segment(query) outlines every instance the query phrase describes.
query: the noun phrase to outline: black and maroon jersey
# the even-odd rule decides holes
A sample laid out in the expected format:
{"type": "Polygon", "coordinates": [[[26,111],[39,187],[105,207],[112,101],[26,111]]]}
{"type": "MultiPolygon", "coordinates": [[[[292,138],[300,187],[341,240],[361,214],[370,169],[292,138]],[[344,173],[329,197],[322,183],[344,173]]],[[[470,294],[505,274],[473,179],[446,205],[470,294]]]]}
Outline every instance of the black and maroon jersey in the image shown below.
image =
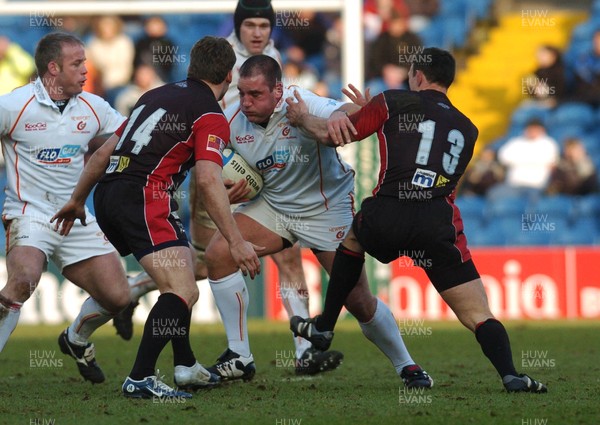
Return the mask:
{"type": "Polygon", "coordinates": [[[351,116],[351,120],[359,133],[357,137],[361,139],[377,131],[379,142],[381,165],[378,182],[373,192],[373,196],[386,196],[415,201],[431,199],[450,195],[454,190],[473,154],[474,146],[479,132],[470,120],[452,105],[446,95],[436,90],[413,91],[397,90],[388,90],[376,96],[359,111],[351,116]]]}
{"type": "Polygon", "coordinates": [[[229,141],[230,133],[229,126],[211,90],[205,83],[190,79],[165,85],[145,93],[137,102],[129,118],[116,133],[120,138],[101,182],[108,182],[122,178],[135,181],[156,191],[173,192],[185,178],[187,171],[199,160],[209,160],[222,165],[222,151],[229,141]]]}

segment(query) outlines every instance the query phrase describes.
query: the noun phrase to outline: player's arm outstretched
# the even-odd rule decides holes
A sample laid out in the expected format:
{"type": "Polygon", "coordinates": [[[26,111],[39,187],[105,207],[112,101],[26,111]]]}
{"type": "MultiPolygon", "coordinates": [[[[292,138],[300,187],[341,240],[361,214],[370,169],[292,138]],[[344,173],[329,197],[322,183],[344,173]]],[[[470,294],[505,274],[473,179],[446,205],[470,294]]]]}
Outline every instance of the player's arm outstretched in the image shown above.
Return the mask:
{"type": "Polygon", "coordinates": [[[342,146],[352,141],[359,140],[355,137],[357,132],[349,118],[350,114],[355,113],[370,100],[370,95],[368,89],[365,96],[352,85],[350,85],[350,91],[344,88],[343,92],[354,102],[344,104],[330,115],[328,119],[316,116],[310,113],[308,106],[298,91],[294,91],[294,98],[290,97],[286,98],[287,108],[287,112],[286,116],[292,125],[297,127],[301,127],[315,139],[328,146],[342,146]]]}
{"type": "Polygon", "coordinates": [[[76,219],[80,219],[82,224],[86,226],[85,202],[92,189],[103,175],[108,165],[111,153],[113,152],[119,140],[119,136],[113,134],[91,157],[85,166],[71,197],[69,201],[50,219],[51,224],[56,220],[55,228],[60,234],[64,236],[68,235],[76,219]]]}
{"type": "Polygon", "coordinates": [[[355,86],[350,86],[353,92],[344,91],[355,103],[347,103],[331,114],[328,119],[317,117],[308,113],[308,109],[301,97],[296,96],[296,101],[290,98],[286,99],[287,105],[287,116],[293,126],[301,126],[315,136],[316,140],[328,146],[343,146],[352,142],[361,140],[377,131],[387,119],[388,113],[386,102],[383,93],[371,98],[367,90],[365,97],[355,86]]]}

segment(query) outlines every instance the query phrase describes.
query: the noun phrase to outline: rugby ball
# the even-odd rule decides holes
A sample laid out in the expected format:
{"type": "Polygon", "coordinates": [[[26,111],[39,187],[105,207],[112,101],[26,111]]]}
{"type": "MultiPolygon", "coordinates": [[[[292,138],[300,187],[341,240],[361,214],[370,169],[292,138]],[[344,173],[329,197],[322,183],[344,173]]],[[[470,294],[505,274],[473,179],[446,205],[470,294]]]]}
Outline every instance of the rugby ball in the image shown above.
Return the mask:
{"type": "Polygon", "coordinates": [[[223,150],[223,166],[222,175],[224,179],[229,179],[237,183],[240,180],[246,180],[248,187],[251,191],[248,195],[249,200],[255,198],[261,190],[263,186],[263,180],[261,174],[256,171],[236,152],[229,148],[223,150]]]}

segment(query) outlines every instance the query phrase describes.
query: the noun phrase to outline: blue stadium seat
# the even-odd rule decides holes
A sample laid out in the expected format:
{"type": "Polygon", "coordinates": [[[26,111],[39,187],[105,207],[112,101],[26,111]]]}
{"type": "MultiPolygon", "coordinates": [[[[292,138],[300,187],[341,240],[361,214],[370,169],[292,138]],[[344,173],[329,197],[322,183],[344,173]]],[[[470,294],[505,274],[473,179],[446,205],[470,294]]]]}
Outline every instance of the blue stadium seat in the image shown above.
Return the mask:
{"type": "Polygon", "coordinates": [[[600,194],[593,194],[591,195],[583,196],[578,199],[574,202],[573,209],[573,220],[578,220],[582,218],[589,217],[597,219],[600,218],[600,194]]]}
{"type": "Polygon", "coordinates": [[[502,230],[499,226],[494,224],[477,228],[465,228],[465,232],[467,239],[468,247],[479,246],[485,247],[496,246],[504,246],[505,242],[505,236],[502,230]]]}
{"type": "Polygon", "coordinates": [[[527,106],[521,107],[514,111],[511,118],[511,123],[509,131],[509,135],[513,136],[521,134],[526,125],[530,120],[535,119],[541,120],[545,125],[548,122],[549,112],[547,108],[533,105],[531,106],[527,106]]]}
{"type": "Polygon", "coordinates": [[[523,197],[501,197],[503,198],[492,199],[488,199],[484,213],[488,220],[497,217],[514,217],[516,216],[520,218],[522,214],[526,213],[527,200],[523,197]]]}
{"type": "Polygon", "coordinates": [[[597,224],[595,219],[589,217],[579,219],[574,223],[563,231],[562,232],[558,232],[551,238],[551,244],[558,245],[588,245],[593,244],[599,235],[597,224]]]}
{"type": "Polygon", "coordinates": [[[570,138],[582,138],[585,134],[585,130],[581,126],[577,125],[564,125],[562,126],[550,124],[547,129],[548,135],[557,141],[561,146],[564,142],[564,141],[570,138]]]}
{"type": "Polygon", "coordinates": [[[429,25],[428,25],[417,33],[422,40],[425,46],[430,47],[437,47],[439,48],[444,47],[444,32],[442,23],[443,19],[438,16],[433,17],[429,25]]]}
{"type": "Polygon", "coordinates": [[[482,19],[487,18],[490,14],[490,10],[493,0],[467,0],[468,10],[474,14],[474,18],[478,19],[482,19]]]}
{"type": "Polygon", "coordinates": [[[439,14],[445,19],[451,17],[457,17],[466,18],[468,14],[468,0],[441,0],[440,3],[439,14]]]}
{"type": "Polygon", "coordinates": [[[485,197],[475,196],[462,196],[457,198],[455,202],[459,209],[462,217],[474,217],[478,219],[483,219],[486,202],[485,197]]]}
{"type": "Polygon", "coordinates": [[[596,123],[595,113],[593,108],[587,104],[576,102],[570,102],[559,105],[553,112],[549,118],[548,124],[554,127],[561,127],[565,126],[572,127],[580,127],[584,129],[591,129],[596,123]]]}
{"type": "Polygon", "coordinates": [[[443,18],[444,47],[448,49],[462,47],[466,42],[469,30],[469,25],[466,17],[464,16],[453,15],[443,18]]]}
{"type": "Polygon", "coordinates": [[[565,195],[556,195],[554,196],[541,197],[535,202],[528,204],[527,211],[530,214],[547,214],[551,218],[557,217],[565,219],[569,219],[573,209],[574,202],[573,197],[565,195]]]}
{"type": "Polygon", "coordinates": [[[550,244],[551,238],[555,232],[545,231],[530,231],[521,230],[521,231],[508,233],[506,239],[506,245],[527,246],[545,246],[550,244]]]}

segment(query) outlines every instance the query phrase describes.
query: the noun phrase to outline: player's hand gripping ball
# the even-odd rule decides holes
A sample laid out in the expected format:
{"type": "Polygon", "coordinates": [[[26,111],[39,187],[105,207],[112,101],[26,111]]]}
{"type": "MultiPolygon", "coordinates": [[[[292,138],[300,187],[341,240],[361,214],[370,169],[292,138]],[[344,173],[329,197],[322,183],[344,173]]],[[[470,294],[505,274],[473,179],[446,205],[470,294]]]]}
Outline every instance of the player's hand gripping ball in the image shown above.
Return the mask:
{"type": "Polygon", "coordinates": [[[256,171],[236,152],[229,148],[223,150],[223,166],[222,175],[224,179],[230,179],[236,183],[240,180],[246,180],[248,187],[251,191],[248,195],[249,200],[255,198],[261,190],[263,186],[263,180],[261,174],[256,171]]]}

